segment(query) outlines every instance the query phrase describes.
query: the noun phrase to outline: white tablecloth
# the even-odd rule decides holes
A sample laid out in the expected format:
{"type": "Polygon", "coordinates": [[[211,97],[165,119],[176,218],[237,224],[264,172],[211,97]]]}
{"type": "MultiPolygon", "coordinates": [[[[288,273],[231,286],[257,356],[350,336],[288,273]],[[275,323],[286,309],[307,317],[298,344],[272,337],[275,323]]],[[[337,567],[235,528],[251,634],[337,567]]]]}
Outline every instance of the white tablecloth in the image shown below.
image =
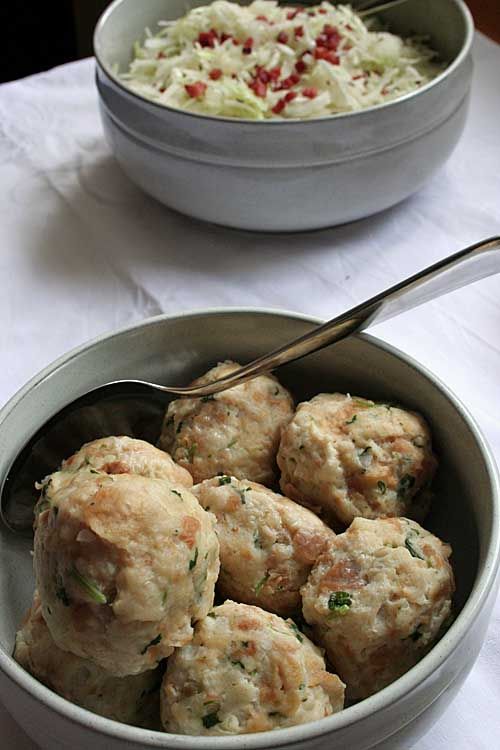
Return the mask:
{"type": "MultiPolygon", "coordinates": [[[[104,141],[98,115],[91,59],[0,87],[0,276],[3,284],[0,299],[0,404],[4,402],[31,376],[60,354],[96,335],[155,314],[212,306],[271,306],[306,312],[327,318],[450,253],[500,231],[500,47],[479,35],[475,44],[475,75],[470,115],[464,136],[449,162],[419,194],[383,214],[340,228],[292,236],[261,236],[206,226],[175,214],[140,193],[121,173],[104,141]]],[[[376,328],[373,332],[417,358],[451,386],[477,419],[496,454],[500,458],[500,280],[498,276],[459,291],[376,328]]],[[[433,730],[417,744],[417,750],[492,750],[500,745],[500,601],[479,660],[456,700],[433,730]]],[[[27,750],[36,749],[0,706],[0,747],[27,750]]]]}

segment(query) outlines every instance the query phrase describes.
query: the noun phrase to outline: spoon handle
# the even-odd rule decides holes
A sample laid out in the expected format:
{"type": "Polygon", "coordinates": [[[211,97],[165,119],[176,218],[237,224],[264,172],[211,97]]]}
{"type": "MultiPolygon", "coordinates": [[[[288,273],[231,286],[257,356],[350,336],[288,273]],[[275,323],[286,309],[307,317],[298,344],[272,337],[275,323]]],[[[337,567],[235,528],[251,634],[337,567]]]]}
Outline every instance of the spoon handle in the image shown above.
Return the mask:
{"type": "Polygon", "coordinates": [[[183,396],[207,396],[244,382],[263,372],[267,372],[341,340],[372,325],[382,322],[411,309],[483,278],[500,272],[500,237],[493,237],[456,253],[442,260],[342,314],[302,336],[253,361],[221,379],[207,385],[179,388],[159,387],[163,390],[183,396]]]}
{"type": "Polygon", "coordinates": [[[378,2],[373,3],[373,0],[367,3],[358,4],[354,9],[361,18],[374,15],[407,2],[409,0],[387,0],[387,2],[378,2]]]}

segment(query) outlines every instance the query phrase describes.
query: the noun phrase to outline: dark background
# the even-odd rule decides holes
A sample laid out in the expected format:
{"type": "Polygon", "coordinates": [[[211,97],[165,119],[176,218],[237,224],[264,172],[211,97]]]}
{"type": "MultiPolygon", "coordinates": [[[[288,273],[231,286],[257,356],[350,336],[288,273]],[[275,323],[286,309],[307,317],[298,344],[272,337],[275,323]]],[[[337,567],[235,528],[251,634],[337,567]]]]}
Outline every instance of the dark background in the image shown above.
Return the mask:
{"type": "MultiPolygon", "coordinates": [[[[3,0],[0,10],[0,27],[2,31],[2,63],[0,67],[0,81],[7,81],[23,77],[92,54],[92,32],[98,17],[104,8],[109,4],[108,0],[53,0],[23,3],[18,0],[17,5],[3,0]]],[[[500,0],[466,0],[475,18],[476,26],[500,43],[500,0]]]]}

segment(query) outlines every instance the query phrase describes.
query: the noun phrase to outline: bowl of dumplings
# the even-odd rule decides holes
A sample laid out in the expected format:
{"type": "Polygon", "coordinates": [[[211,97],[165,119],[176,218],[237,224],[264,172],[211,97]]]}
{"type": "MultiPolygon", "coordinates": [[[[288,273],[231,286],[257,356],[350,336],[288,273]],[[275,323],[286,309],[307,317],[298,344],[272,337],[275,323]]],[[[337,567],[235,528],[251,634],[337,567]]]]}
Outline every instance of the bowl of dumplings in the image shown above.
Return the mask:
{"type": "MultiPolygon", "coordinates": [[[[101,425],[74,422],[32,488],[33,534],[28,537],[0,530],[0,697],[6,707],[41,748],[230,748],[317,747],[365,749],[409,746],[432,726],[464,681],[481,648],[498,583],[499,527],[498,477],[492,456],[471,416],[444,384],[406,355],[372,336],[360,335],[253,380],[209,397],[160,400],[135,407],[133,419],[116,403],[101,425]]],[[[126,378],[173,384],[210,382],[318,324],[304,315],[241,308],[161,316],[105,336],[67,354],[30,381],[0,412],[0,480],[28,438],[64,405],[100,384],[126,378]]]]}

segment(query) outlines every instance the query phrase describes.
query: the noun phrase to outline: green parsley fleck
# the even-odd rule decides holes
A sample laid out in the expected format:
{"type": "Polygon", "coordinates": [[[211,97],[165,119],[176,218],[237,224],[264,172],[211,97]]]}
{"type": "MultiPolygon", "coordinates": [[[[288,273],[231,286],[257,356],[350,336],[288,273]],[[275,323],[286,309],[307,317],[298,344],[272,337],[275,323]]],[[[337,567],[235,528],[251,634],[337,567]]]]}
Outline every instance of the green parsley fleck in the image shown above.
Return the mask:
{"type": "Polygon", "coordinates": [[[352,402],[356,404],[358,406],[364,408],[372,408],[376,405],[375,404],[374,402],[363,398],[357,397],[352,397],[352,402]]]}
{"type": "Polygon", "coordinates": [[[213,611],[212,611],[208,613],[207,616],[212,618],[215,619],[216,619],[217,616],[215,612],[213,611]]]}
{"type": "Polygon", "coordinates": [[[303,642],[303,637],[299,629],[295,623],[294,622],[290,622],[288,623],[298,641],[301,643],[303,642]]]}
{"type": "Polygon", "coordinates": [[[189,570],[191,571],[196,565],[198,559],[199,551],[197,547],[196,547],[194,555],[194,557],[190,560],[189,565],[189,570]]]}
{"type": "Polygon", "coordinates": [[[183,498],[180,492],[176,490],[172,489],[171,490],[172,494],[176,495],[177,496],[182,500],[183,500],[183,498]]]}
{"type": "Polygon", "coordinates": [[[176,434],[178,434],[181,430],[183,426],[183,421],[180,421],[178,424],[176,431],[176,434]]]}
{"type": "Polygon", "coordinates": [[[242,669],[245,670],[245,667],[243,663],[239,660],[231,660],[231,662],[234,666],[238,666],[242,669]]]}
{"type": "Polygon", "coordinates": [[[205,403],[216,400],[215,399],[215,397],[212,393],[211,395],[204,396],[201,398],[201,402],[204,403],[205,403]]]}
{"type": "Polygon", "coordinates": [[[254,588],[254,591],[257,596],[259,595],[263,587],[269,578],[270,576],[269,572],[266,572],[265,576],[258,582],[254,588]]]}
{"type": "Polygon", "coordinates": [[[412,556],[413,557],[423,560],[425,559],[423,555],[416,549],[412,541],[410,536],[407,536],[405,540],[405,545],[408,550],[412,556]]]}
{"type": "Polygon", "coordinates": [[[352,597],[350,593],[342,591],[336,591],[338,592],[331,593],[328,602],[328,609],[335,615],[344,616],[348,611],[352,604],[352,597]]]}
{"type": "Polygon", "coordinates": [[[71,576],[80,587],[92,600],[98,604],[107,604],[107,598],[96,584],[91,580],[82,575],[74,566],[70,572],[71,576]]]}
{"type": "Polygon", "coordinates": [[[380,480],[380,481],[377,482],[377,487],[380,493],[381,494],[385,494],[387,488],[385,482],[384,482],[380,480]]]}
{"type": "Polygon", "coordinates": [[[399,481],[397,488],[397,495],[399,499],[403,498],[414,485],[415,483],[415,477],[406,473],[399,481]]]}
{"type": "Polygon", "coordinates": [[[158,645],[161,642],[162,638],[162,634],[159,634],[154,638],[144,647],[140,653],[142,654],[140,655],[144,655],[150,647],[158,645]]]}
{"type": "MultiPolygon", "coordinates": [[[[50,479],[43,480],[42,484],[41,484],[41,498],[45,498],[52,482],[52,478],[48,478],[50,479]]],[[[39,489],[40,485],[36,485],[37,489],[38,487],[39,489]]]]}
{"type": "Polygon", "coordinates": [[[253,538],[254,546],[257,548],[262,549],[262,544],[259,532],[260,531],[256,530],[253,533],[253,538]]]}
{"type": "Polygon", "coordinates": [[[349,425],[354,423],[357,419],[357,415],[355,413],[351,419],[345,422],[346,425],[349,425]]]}
{"type": "Polygon", "coordinates": [[[237,444],[238,440],[239,439],[235,438],[231,440],[227,446],[228,449],[232,448],[233,446],[237,444]]]}
{"type": "Polygon", "coordinates": [[[219,486],[220,486],[232,483],[231,482],[231,477],[226,475],[220,475],[218,478],[218,482],[219,486]]]}
{"type": "Polygon", "coordinates": [[[194,457],[197,451],[197,443],[192,443],[187,450],[187,455],[189,463],[193,463],[194,457]]]}
{"type": "Polygon", "coordinates": [[[168,594],[168,592],[166,591],[164,591],[162,597],[162,606],[165,606],[167,602],[168,594]]]}
{"type": "Polygon", "coordinates": [[[252,489],[248,487],[241,490],[236,490],[236,491],[239,495],[242,503],[243,505],[246,504],[245,493],[250,491],[252,489]]]}

